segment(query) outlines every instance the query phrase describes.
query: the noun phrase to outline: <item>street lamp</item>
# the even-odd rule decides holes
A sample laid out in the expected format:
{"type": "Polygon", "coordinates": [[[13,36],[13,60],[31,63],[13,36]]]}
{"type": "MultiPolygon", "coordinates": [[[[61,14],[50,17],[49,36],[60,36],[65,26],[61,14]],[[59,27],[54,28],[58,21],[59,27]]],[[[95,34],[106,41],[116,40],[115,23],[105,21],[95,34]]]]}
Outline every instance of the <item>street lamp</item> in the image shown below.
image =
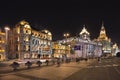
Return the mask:
{"type": "Polygon", "coordinates": [[[70,34],[69,33],[65,33],[62,35],[66,38],[70,36],[70,34]]]}
{"type": "Polygon", "coordinates": [[[67,38],[71,35],[68,33],[64,33],[63,35],[66,39],[66,44],[67,42],[67,38]]]}
{"type": "Polygon", "coordinates": [[[7,61],[8,59],[8,31],[11,29],[7,26],[3,29],[5,29],[6,41],[5,46],[6,50],[5,48],[6,53],[5,51],[5,57],[7,61]]]}

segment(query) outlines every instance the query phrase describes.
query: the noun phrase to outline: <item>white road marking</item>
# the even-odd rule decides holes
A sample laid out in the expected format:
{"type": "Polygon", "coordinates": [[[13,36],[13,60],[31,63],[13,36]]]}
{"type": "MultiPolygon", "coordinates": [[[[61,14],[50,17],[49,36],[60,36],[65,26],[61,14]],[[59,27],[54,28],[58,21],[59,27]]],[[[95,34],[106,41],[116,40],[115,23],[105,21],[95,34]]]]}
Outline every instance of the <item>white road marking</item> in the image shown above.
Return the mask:
{"type": "Polygon", "coordinates": [[[114,64],[112,65],[108,65],[96,66],[89,66],[86,68],[94,68],[105,67],[116,67],[120,65],[114,64]]]}
{"type": "Polygon", "coordinates": [[[117,73],[120,74],[120,71],[115,67],[113,68],[117,71],[115,72],[119,72],[117,73]]]}

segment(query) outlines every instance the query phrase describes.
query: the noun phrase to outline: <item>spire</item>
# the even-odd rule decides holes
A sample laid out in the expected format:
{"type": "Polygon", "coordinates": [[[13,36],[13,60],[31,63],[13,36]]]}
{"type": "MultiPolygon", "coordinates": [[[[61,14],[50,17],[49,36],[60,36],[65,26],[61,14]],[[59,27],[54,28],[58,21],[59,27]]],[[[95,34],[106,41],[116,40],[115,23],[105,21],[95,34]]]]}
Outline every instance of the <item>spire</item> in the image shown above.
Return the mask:
{"type": "Polygon", "coordinates": [[[100,32],[99,39],[106,40],[108,40],[108,37],[106,35],[106,31],[104,26],[104,22],[102,20],[102,24],[100,32]]]}
{"type": "Polygon", "coordinates": [[[102,25],[104,28],[104,21],[102,19],[102,25]]]}
{"type": "Polygon", "coordinates": [[[102,19],[102,23],[101,30],[104,30],[105,32],[104,23],[102,19]]]}
{"type": "Polygon", "coordinates": [[[85,24],[83,26],[85,29],[85,24]]]}

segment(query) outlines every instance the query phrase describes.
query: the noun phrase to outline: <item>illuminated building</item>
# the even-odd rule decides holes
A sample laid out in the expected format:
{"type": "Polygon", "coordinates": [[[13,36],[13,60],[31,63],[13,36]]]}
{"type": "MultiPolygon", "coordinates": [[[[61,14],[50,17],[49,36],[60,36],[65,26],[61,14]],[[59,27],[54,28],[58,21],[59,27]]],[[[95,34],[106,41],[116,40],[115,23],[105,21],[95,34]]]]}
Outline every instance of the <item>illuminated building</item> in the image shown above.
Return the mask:
{"type": "Polygon", "coordinates": [[[14,45],[13,43],[15,50],[14,48],[14,52],[16,56],[16,58],[23,59],[37,58],[39,57],[43,58],[47,56],[50,56],[52,53],[52,36],[51,32],[50,32],[47,30],[37,31],[32,29],[28,22],[27,22],[23,20],[24,21],[21,21],[17,24],[16,25],[14,29],[13,30],[13,35],[14,35],[13,39],[14,37],[13,41],[14,45]]]}
{"type": "Polygon", "coordinates": [[[92,41],[90,38],[90,34],[85,27],[85,25],[84,25],[82,30],[79,34],[79,36],[66,38],[62,40],[59,40],[59,43],[63,44],[67,44],[66,43],[70,45],[70,51],[72,50],[74,50],[73,53],[70,52],[70,56],[68,57],[76,58],[77,57],[87,59],[85,58],[89,58],[100,57],[102,53],[102,44],[99,42],[92,41]]]}
{"type": "Polygon", "coordinates": [[[59,41],[55,42],[53,42],[53,56],[56,57],[60,58],[65,57],[69,57],[70,55],[70,46],[68,45],[63,44],[59,43],[59,41]]]}
{"type": "Polygon", "coordinates": [[[118,47],[117,43],[116,43],[112,45],[112,56],[116,56],[117,53],[120,52],[119,48],[118,47]]]}
{"type": "Polygon", "coordinates": [[[102,28],[101,26],[100,34],[97,40],[98,41],[102,43],[102,47],[104,47],[102,49],[103,53],[111,53],[111,39],[107,37],[104,25],[102,22],[102,28]]]}
{"type": "Polygon", "coordinates": [[[84,24],[82,31],[79,33],[80,37],[81,38],[85,40],[90,40],[90,34],[85,27],[85,26],[84,24]]]}
{"type": "Polygon", "coordinates": [[[0,30],[0,61],[2,61],[6,59],[5,48],[5,33],[1,31],[1,28],[0,30]]]}
{"type": "Polygon", "coordinates": [[[90,38],[90,34],[85,27],[85,25],[84,25],[82,30],[79,34],[79,36],[77,40],[76,47],[78,47],[80,48],[75,50],[75,51],[78,57],[87,58],[100,57],[102,53],[101,49],[102,51],[102,44],[97,42],[92,41],[90,38]]]}
{"type": "Polygon", "coordinates": [[[30,24],[27,22],[23,20],[24,21],[21,21],[17,24],[16,24],[14,28],[9,31],[8,35],[0,30],[0,60],[4,60],[13,58],[22,59],[30,59],[47,58],[52,56],[56,57],[60,57],[61,58],[65,56],[67,57],[71,57],[71,55],[75,57],[87,58],[94,57],[100,57],[102,54],[102,50],[104,54],[105,53],[111,53],[111,40],[106,36],[106,32],[103,23],[102,24],[101,30],[98,39],[94,40],[91,40],[90,38],[90,34],[85,27],[85,25],[84,25],[82,30],[79,34],[79,36],[72,37],[68,37],[71,35],[69,33],[65,33],[64,36],[65,37],[63,40],[59,40],[55,42],[52,43],[52,35],[50,31],[45,29],[45,30],[38,31],[31,28],[30,24]],[[53,56],[52,54],[53,52],[53,56]]]}

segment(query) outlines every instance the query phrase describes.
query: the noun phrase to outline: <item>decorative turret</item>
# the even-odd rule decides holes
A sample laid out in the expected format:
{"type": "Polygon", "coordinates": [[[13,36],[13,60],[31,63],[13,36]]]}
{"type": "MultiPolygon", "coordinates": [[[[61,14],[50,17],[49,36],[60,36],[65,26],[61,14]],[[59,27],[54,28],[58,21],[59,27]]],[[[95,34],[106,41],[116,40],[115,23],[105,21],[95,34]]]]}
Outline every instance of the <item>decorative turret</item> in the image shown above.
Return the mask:
{"type": "Polygon", "coordinates": [[[85,27],[85,25],[83,25],[83,29],[82,30],[79,34],[82,39],[90,39],[90,34],[85,27]]]}

